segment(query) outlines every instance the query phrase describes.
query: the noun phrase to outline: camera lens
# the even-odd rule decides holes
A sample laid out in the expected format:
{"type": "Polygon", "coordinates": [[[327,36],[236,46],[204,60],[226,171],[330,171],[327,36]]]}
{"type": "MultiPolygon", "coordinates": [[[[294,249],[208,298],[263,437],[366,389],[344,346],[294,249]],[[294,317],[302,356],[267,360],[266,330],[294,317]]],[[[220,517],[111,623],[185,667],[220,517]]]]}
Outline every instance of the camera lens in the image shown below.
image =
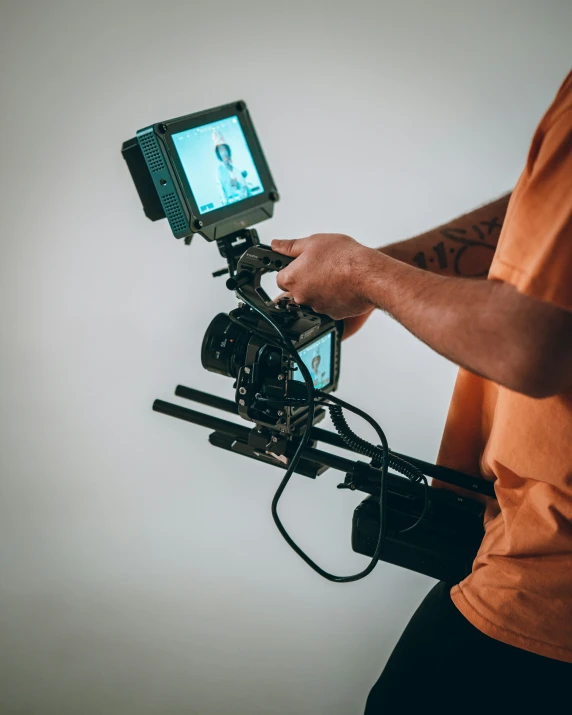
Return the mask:
{"type": "Polygon", "coordinates": [[[220,313],[213,319],[206,332],[203,341],[201,351],[201,359],[203,367],[209,371],[235,378],[237,377],[239,368],[243,365],[250,334],[248,330],[231,321],[228,315],[224,313],[220,313]]]}

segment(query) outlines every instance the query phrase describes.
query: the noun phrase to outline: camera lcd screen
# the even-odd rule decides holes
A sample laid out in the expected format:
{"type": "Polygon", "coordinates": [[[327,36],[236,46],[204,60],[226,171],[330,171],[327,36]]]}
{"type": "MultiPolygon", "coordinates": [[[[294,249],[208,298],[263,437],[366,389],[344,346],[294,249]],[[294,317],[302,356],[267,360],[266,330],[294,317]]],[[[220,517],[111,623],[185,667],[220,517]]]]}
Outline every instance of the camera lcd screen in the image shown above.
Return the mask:
{"type": "MultiPolygon", "coordinates": [[[[315,389],[323,389],[329,386],[333,382],[332,369],[332,361],[333,333],[329,332],[308,345],[299,352],[300,356],[310,372],[315,389]]],[[[301,381],[304,379],[299,370],[294,373],[294,379],[301,381]]]]}
{"type": "Polygon", "coordinates": [[[183,167],[200,213],[204,214],[262,193],[264,189],[238,117],[232,116],[227,118],[173,134],[172,139],[183,167]]]}

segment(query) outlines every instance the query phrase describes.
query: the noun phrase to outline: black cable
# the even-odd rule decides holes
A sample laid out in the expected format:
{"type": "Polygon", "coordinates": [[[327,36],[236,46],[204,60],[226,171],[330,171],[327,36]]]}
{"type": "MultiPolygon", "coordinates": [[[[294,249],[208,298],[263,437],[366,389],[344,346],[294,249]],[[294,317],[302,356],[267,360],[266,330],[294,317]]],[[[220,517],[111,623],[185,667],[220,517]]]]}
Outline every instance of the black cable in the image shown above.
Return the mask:
{"type": "Polygon", "coordinates": [[[422,479],[424,486],[424,505],[421,514],[418,518],[413,525],[399,531],[399,533],[405,533],[414,529],[418,526],[425,517],[428,510],[429,504],[429,487],[428,482],[426,476],[422,474],[422,479]]]}
{"type": "Polygon", "coordinates": [[[229,313],[228,316],[231,322],[232,322],[244,329],[246,329],[253,334],[265,340],[269,344],[273,346],[281,349],[285,349],[285,344],[279,340],[275,340],[268,334],[256,329],[251,326],[246,324],[236,317],[229,313]]]}
{"type": "Polygon", "coordinates": [[[320,575],[328,580],[335,582],[353,582],[365,577],[375,568],[380,556],[385,534],[385,479],[387,475],[389,449],[386,437],[381,428],[369,415],[340,400],[324,393],[318,393],[341,404],[362,417],[372,425],[378,434],[384,452],[382,460],[380,479],[380,525],[379,536],[375,551],[369,565],[362,572],[349,576],[337,576],[326,571],[316,564],[292,539],[281,522],[277,512],[277,506],[281,496],[291,477],[309,441],[314,418],[315,397],[316,393],[311,376],[308,369],[295,348],[282,332],[274,320],[255,304],[250,301],[238,287],[236,292],[245,303],[271,325],[281,340],[280,347],[286,351],[295,360],[307,386],[309,395],[307,424],[301,440],[288,466],[285,474],[273,498],[271,511],[275,523],[282,536],[293,550],[314,570],[320,575]]]}
{"type": "MultiPolygon", "coordinates": [[[[337,432],[348,446],[355,452],[368,456],[372,459],[372,466],[378,467],[383,457],[383,450],[358,436],[349,426],[343,414],[341,404],[328,405],[333,425],[337,432]]],[[[411,481],[415,483],[424,482],[424,505],[421,515],[412,526],[403,529],[398,533],[404,533],[413,529],[422,521],[428,511],[428,483],[426,477],[420,469],[401,457],[398,457],[390,452],[388,456],[388,466],[398,472],[404,475],[411,481]]]]}
{"type": "MultiPolygon", "coordinates": [[[[329,410],[333,425],[338,433],[347,445],[354,451],[358,453],[372,458],[372,465],[377,467],[381,464],[381,460],[383,453],[380,448],[361,438],[350,428],[343,414],[341,406],[337,404],[329,405],[329,410]]],[[[420,482],[423,476],[421,470],[408,462],[404,459],[396,456],[390,452],[388,466],[405,475],[413,482],[420,482]]]]}
{"type": "MultiPolygon", "coordinates": [[[[339,405],[340,411],[332,413],[336,405],[328,405],[334,426],[344,441],[356,452],[372,458],[372,466],[377,467],[380,463],[383,450],[361,438],[353,432],[346,421],[339,405]],[[343,428],[339,427],[343,420],[343,428]],[[345,439],[351,434],[351,439],[345,439]],[[338,414],[341,419],[337,419],[338,414]]],[[[421,514],[413,525],[399,531],[399,533],[405,533],[417,527],[426,516],[429,506],[429,487],[427,479],[421,470],[403,458],[395,455],[389,451],[388,460],[388,466],[394,469],[416,483],[423,482],[424,490],[424,504],[421,514]]],[[[273,346],[290,351],[290,346],[286,344],[273,339],[265,333],[245,325],[238,319],[229,314],[231,321],[242,327],[244,327],[273,346]]],[[[291,406],[295,407],[308,405],[311,398],[304,400],[275,401],[259,393],[255,395],[258,402],[264,402],[270,407],[291,406]]],[[[321,393],[323,400],[332,397],[327,393],[321,393]]],[[[350,411],[354,411],[349,404],[345,403],[350,411]]],[[[362,416],[367,414],[362,412],[362,416]]]]}

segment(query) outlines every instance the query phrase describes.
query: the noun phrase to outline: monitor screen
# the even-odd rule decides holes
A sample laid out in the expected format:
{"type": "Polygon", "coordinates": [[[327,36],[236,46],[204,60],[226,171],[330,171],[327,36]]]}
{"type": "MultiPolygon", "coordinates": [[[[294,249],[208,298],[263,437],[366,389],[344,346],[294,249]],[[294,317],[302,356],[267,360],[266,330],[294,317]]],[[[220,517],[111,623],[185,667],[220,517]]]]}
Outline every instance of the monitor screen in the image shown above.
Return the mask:
{"type": "Polygon", "coordinates": [[[262,193],[264,189],[240,123],[236,115],[174,134],[172,138],[200,213],[204,214],[262,193]]]}
{"type": "MultiPolygon", "coordinates": [[[[333,381],[332,369],[333,367],[332,362],[333,332],[329,332],[308,345],[308,346],[299,351],[300,356],[302,360],[309,369],[315,389],[323,389],[329,386],[333,381]]],[[[299,370],[294,373],[294,379],[301,381],[304,379],[299,370]]]]}

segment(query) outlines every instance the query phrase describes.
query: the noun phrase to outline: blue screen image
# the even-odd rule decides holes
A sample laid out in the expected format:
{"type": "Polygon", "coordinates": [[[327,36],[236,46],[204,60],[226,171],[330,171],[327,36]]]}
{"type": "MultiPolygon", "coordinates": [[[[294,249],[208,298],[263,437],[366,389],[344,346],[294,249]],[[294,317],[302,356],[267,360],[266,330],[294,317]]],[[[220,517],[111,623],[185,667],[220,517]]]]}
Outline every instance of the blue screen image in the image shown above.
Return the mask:
{"type": "Polygon", "coordinates": [[[238,118],[234,116],[174,134],[172,138],[200,213],[204,214],[262,193],[264,189],[238,118]]]}
{"type": "MultiPolygon", "coordinates": [[[[300,357],[309,370],[316,389],[322,389],[328,386],[333,382],[332,369],[332,345],[333,333],[329,332],[306,347],[299,351],[300,357]]],[[[303,381],[303,377],[298,369],[294,374],[294,380],[303,381]]]]}

